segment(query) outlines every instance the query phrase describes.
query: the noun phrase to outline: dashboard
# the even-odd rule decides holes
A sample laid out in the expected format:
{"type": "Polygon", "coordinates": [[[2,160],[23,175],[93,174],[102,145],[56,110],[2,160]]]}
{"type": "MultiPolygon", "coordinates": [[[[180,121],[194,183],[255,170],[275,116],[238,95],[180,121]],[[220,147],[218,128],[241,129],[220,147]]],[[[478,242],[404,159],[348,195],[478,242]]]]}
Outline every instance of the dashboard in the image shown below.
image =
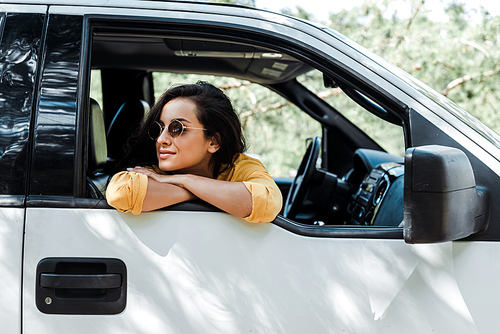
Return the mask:
{"type": "Polygon", "coordinates": [[[360,181],[354,176],[352,181],[354,186],[358,185],[355,189],[351,197],[347,206],[348,219],[344,224],[349,225],[382,226],[399,226],[403,219],[404,167],[403,158],[391,155],[384,152],[364,149],[356,150],[354,161],[354,171],[353,175],[364,175],[360,181]]]}

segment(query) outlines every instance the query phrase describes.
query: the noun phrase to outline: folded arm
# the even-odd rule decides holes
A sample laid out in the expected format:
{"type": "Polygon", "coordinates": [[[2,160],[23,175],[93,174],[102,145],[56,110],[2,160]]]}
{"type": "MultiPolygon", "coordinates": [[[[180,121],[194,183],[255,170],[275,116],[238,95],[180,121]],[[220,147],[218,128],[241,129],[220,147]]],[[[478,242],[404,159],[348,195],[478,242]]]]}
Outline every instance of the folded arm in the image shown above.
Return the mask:
{"type": "Polygon", "coordinates": [[[183,188],[175,185],[166,183],[162,183],[148,177],[148,183],[146,195],[144,199],[142,207],[142,211],[150,211],[166,207],[168,206],[186,201],[193,200],[197,198],[194,194],[183,188]]]}
{"type": "Polygon", "coordinates": [[[148,168],[133,168],[134,171],[149,176],[148,190],[143,205],[143,211],[147,211],[147,207],[153,209],[176,203],[172,203],[161,206],[157,206],[173,200],[181,199],[184,191],[191,195],[215,206],[226,212],[239,217],[248,217],[252,212],[252,195],[242,182],[234,182],[217,180],[199,176],[186,174],[168,175],[159,174],[148,168]],[[179,196],[168,200],[162,199],[171,187],[178,188],[179,196]],[[149,191],[149,184],[153,185],[149,191]]]}
{"type": "Polygon", "coordinates": [[[227,181],[186,174],[168,175],[159,174],[149,168],[140,167],[116,174],[108,186],[106,196],[109,204],[119,210],[125,212],[131,212],[135,214],[145,211],[151,211],[182,202],[199,198],[235,216],[241,217],[250,222],[259,223],[272,221],[280,211],[282,203],[281,193],[270,176],[260,173],[255,173],[250,176],[245,176],[235,180],[227,181]]]}
{"type": "Polygon", "coordinates": [[[130,212],[134,214],[138,214],[143,211],[150,211],[197,198],[187,190],[178,186],[171,184],[160,183],[140,173],[130,172],[120,172],[113,177],[108,186],[106,192],[106,197],[108,204],[123,212],[130,212]]]}

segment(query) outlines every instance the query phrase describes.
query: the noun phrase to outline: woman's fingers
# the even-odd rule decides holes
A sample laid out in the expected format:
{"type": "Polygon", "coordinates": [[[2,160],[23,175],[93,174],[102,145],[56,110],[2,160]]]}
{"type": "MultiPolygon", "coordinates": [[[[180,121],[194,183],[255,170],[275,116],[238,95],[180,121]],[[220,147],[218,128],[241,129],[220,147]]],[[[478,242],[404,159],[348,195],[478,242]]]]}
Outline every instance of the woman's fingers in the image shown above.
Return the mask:
{"type": "Polygon", "coordinates": [[[135,167],[133,168],[128,168],[127,170],[131,172],[134,172],[143,174],[156,181],[159,182],[169,183],[169,176],[167,175],[161,175],[157,173],[152,169],[147,167],[135,167]]]}
{"type": "Polygon", "coordinates": [[[152,169],[145,167],[135,167],[133,168],[127,168],[128,171],[133,172],[145,174],[148,174],[154,172],[152,169]]]}

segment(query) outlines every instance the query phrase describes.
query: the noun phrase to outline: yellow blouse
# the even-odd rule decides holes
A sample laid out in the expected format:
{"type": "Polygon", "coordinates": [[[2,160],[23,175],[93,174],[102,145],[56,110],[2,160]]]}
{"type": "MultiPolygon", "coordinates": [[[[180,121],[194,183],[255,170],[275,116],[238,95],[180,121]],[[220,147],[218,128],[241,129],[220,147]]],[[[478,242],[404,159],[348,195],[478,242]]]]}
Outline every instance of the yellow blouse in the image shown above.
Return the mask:
{"type": "MultiPolygon", "coordinates": [[[[248,217],[242,218],[250,222],[259,223],[272,221],[280,211],[282,206],[282,195],[278,187],[261,162],[244,154],[239,154],[234,163],[234,167],[220,174],[216,179],[225,181],[242,182],[246,187],[252,196],[252,212],[248,217]]],[[[107,188],[106,193],[106,197],[108,204],[123,212],[130,212],[134,214],[139,214],[142,210],[142,205],[147,191],[148,177],[143,174],[125,171],[114,175],[107,188]]]]}

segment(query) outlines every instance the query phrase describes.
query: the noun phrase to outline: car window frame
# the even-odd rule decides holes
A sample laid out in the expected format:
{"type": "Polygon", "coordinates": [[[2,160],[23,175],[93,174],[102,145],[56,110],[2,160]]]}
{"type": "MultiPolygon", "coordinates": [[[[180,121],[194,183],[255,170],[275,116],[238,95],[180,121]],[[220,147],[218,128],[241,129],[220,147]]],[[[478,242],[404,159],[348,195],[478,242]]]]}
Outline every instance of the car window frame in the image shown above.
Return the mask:
{"type": "MultiPolygon", "coordinates": [[[[272,223],[293,233],[309,237],[345,238],[382,239],[403,239],[403,229],[399,227],[379,227],[375,228],[337,225],[333,226],[320,226],[308,225],[294,222],[279,215],[272,223]]],[[[204,22],[201,26],[215,27],[225,32],[232,38],[241,42],[271,47],[290,54],[300,60],[315,64],[316,68],[333,77],[339,77],[339,71],[334,71],[328,65],[326,55],[318,53],[314,54],[304,45],[293,44],[282,37],[273,36],[270,32],[264,32],[258,29],[253,30],[254,35],[265,36],[265,41],[256,42],[247,34],[243,36],[232,36],[230,32],[234,32],[234,25],[222,22],[208,24],[204,22]],[[272,43],[279,40],[281,44],[272,43]]],[[[117,25],[129,23],[131,19],[135,22],[142,22],[147,25],[158,24],[167,24],[184,26],[191,22],[191,26],[198,25],[194,34],[201,34],[200,22],[195,20],[183,19],[140,17],[129,18],[118,15],[94,14],[85,14],[84,19],[84,35],[87,39],[83,42],[84,48],[82,53],[83,63],[87,65],[80,82],[85,83],[82,89],[83,96],[88,97],[89,91],[91,38],[93,29],[105,23],[117,25]]],[[[385,108],[393,110],[399,110],[405,127],[407,106],[383,89],[366,79],[358,76],[352,70],[343,68],[340,72],[348,78],[352,86],[385,108]],[[367,82],[375,87],[379,87],[380,91],[370,87],[366,89],[367,82]],[[380,96],[384,96],[385,102],[380,101],[380,96]]],[[[211,212],[220,210],[208,207],[203,203],[182,203],[162,210],[178,210],[188,208],[196,211],[200,210],[211,212]]],[[[86,199],[80,204],[93,203],[92,208],[110,208],[105,201],[86,199]]],[[[82,127],[80,127],[81,134],[76,137],[80,140],[77,150],[85,147],[86,138],[83,134],[82,127]]],[[[80,103],[80,111],[87,111],[85,102],[89,98],[84,98],[80,103]]],[[[85,123],[84,112],[81,112],[80,122],[85,123]]],[[[405,129],[405,142],[411,142],[405,129]]],[[[84,152],[79,152],[78,157],[85,156],[84,152]]]]}

